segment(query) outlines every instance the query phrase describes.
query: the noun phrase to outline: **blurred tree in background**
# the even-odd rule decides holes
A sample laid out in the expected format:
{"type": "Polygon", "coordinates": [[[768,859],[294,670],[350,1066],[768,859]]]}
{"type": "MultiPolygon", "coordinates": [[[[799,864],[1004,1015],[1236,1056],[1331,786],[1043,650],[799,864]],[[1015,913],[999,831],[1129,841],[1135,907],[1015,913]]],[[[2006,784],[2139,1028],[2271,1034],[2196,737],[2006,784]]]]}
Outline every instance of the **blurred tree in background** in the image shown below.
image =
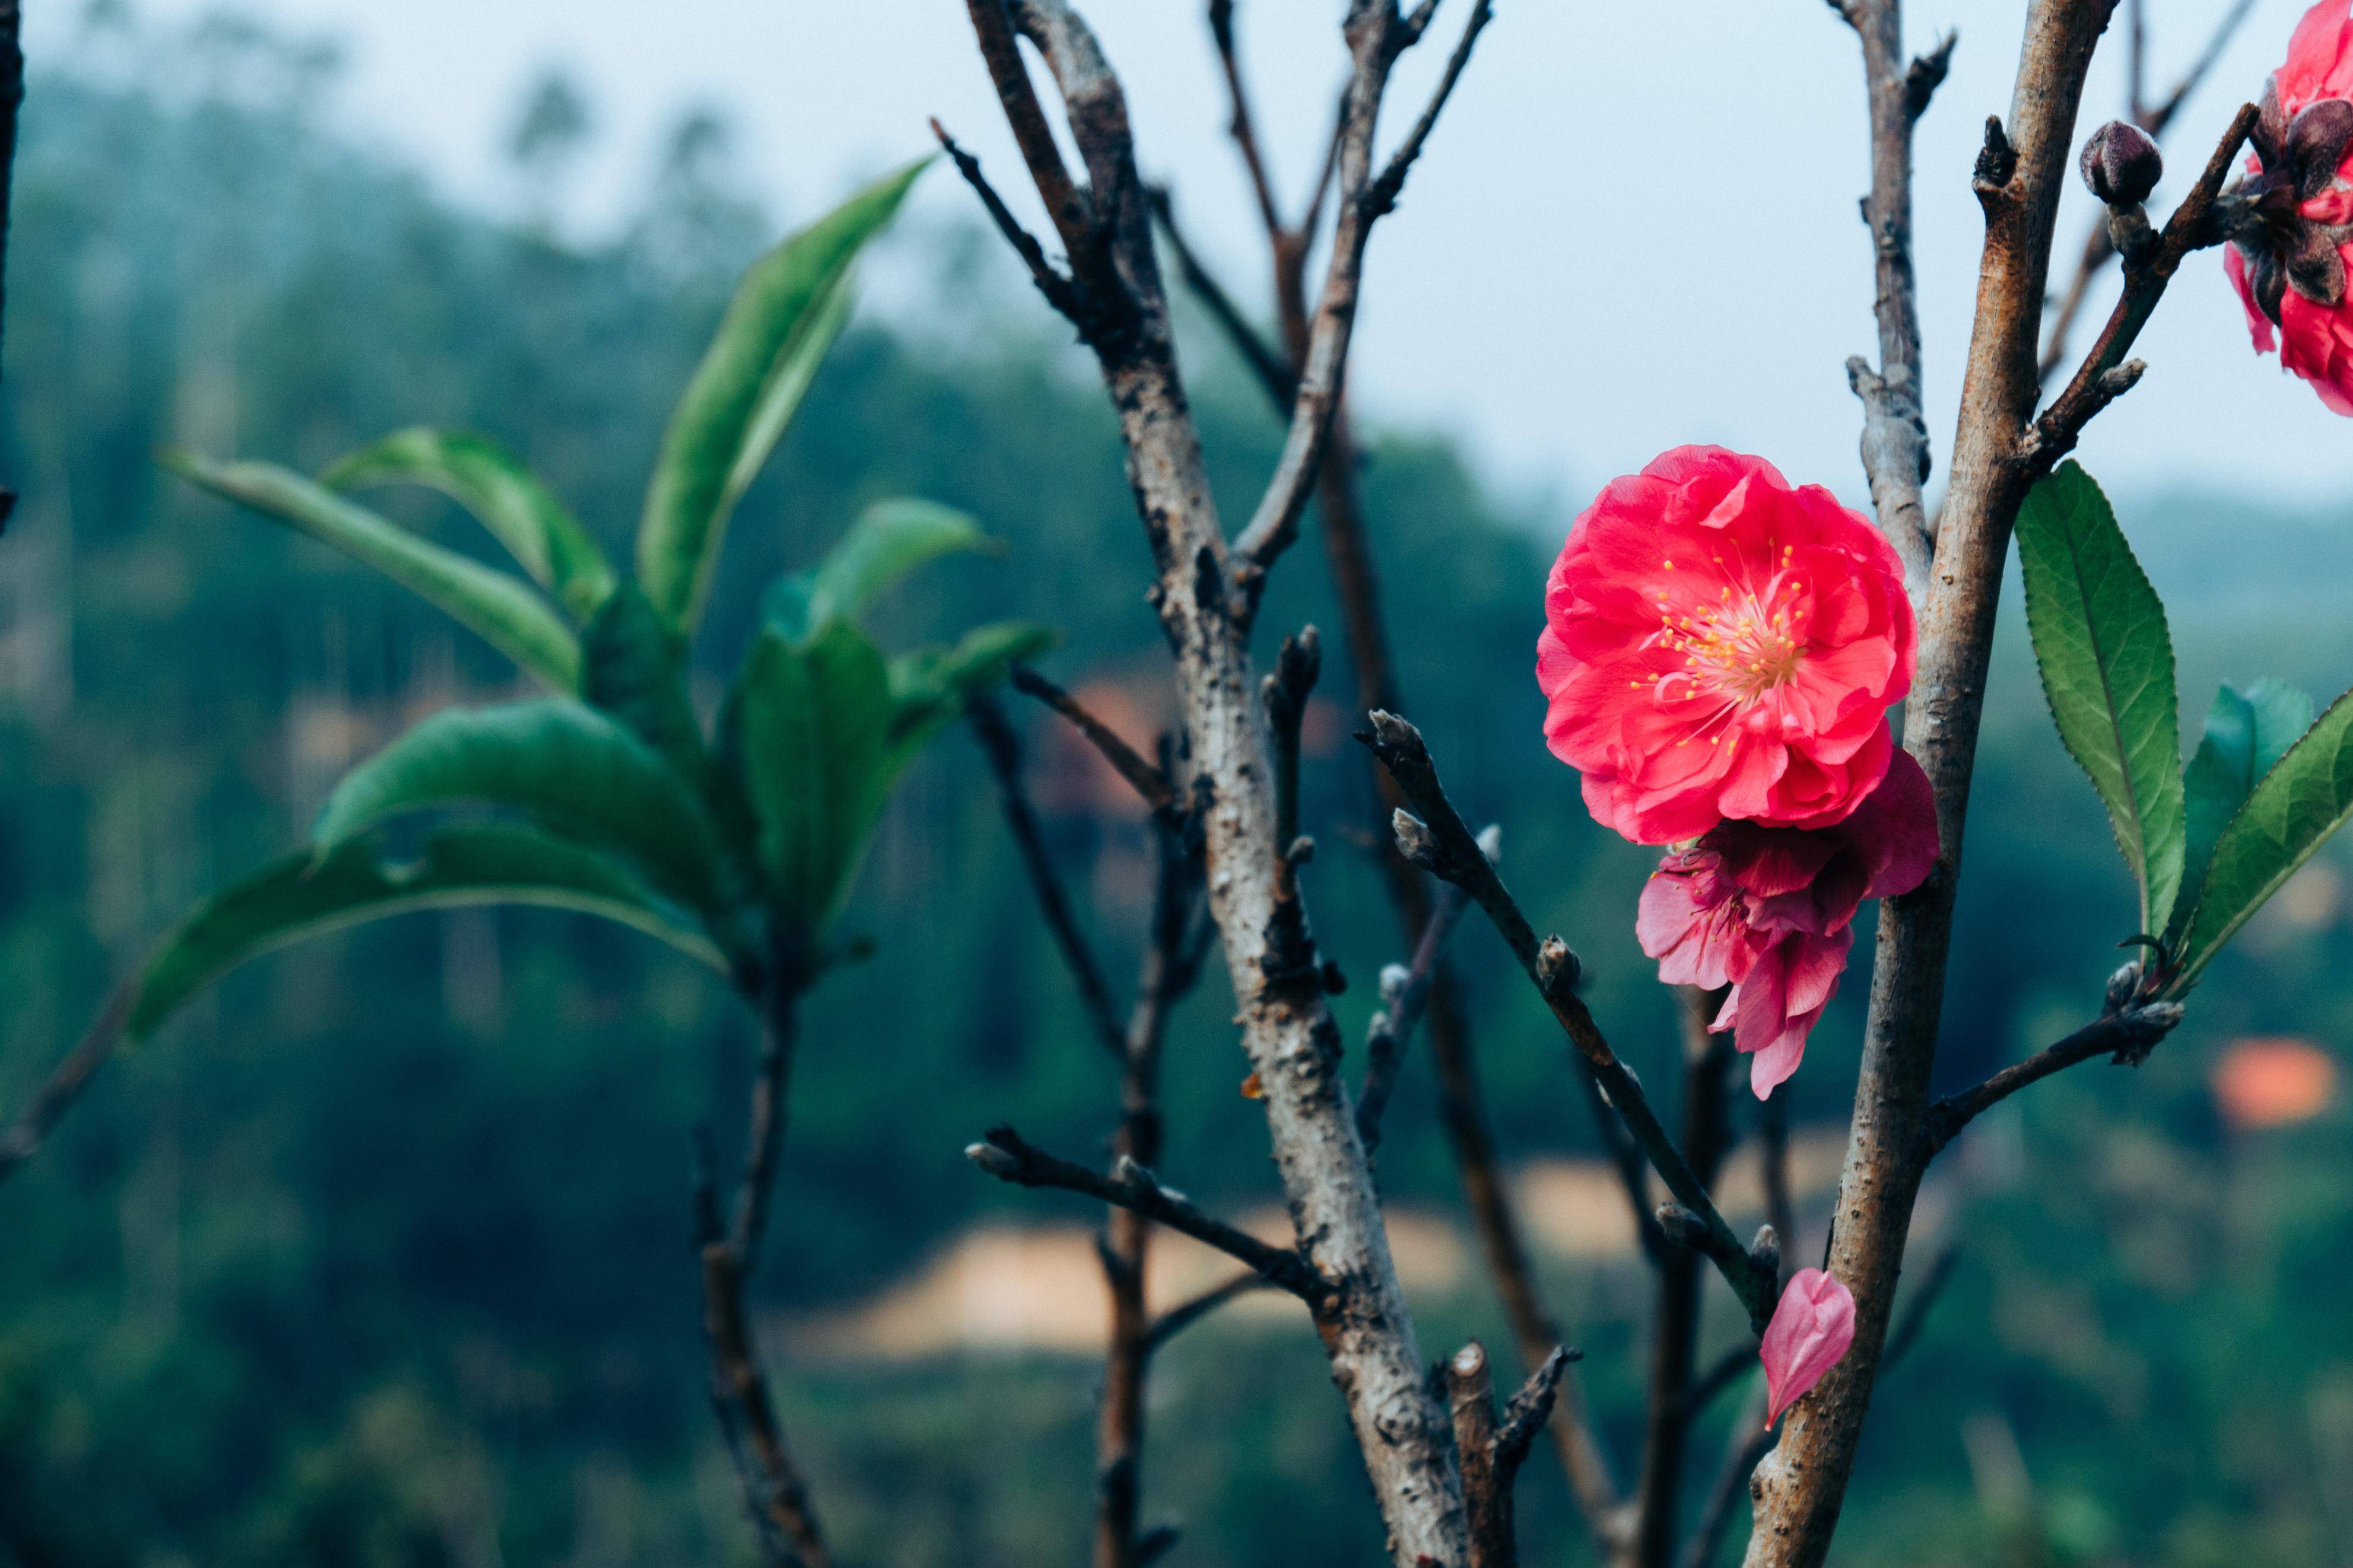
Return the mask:
{"type": "MultiPolygon", "coordinates": [[[[100,1085],[38,1163],[0,1194],[0,1563],[688,1563],[747,1546],[702,1402],[685,1194],[692,1121],[746,1066],[748,1032],[719,983],[629,934],[546,911],[459,911],[354,931],[244,970],[100,1085]]],[[[426,710],[503,694],[504,662],[375,575],[187,491],[151,460],[166,445],[316,466],[386,429],[416,421],[480,428],[520,453],[619,552],[661,424],[744,264],[778,226],[730,183],[723,117],[685,117],[619,237],[570,242],[531,204],[518,224],[471,215],[322,129],[332,58],[237,23],[153,33],[99,13],[71,66],[37,75],[20,155],[1,453],[26,496],[0,563],[0,1106],[18,1103],[117,974],[198,895],[295,839],[334,777],[426,710]]],[[[1960,1248],[1955,1284],[1882,1400],[1841,1552],[1851,1563],[2332,1564],[2353,1528],[2353,1331],[2332,1284],[2353,1275],[2347,1106],[2268,1131],[2225,1121],[2208,1074],[2239,1036],[2353,1039],[2347,859],[2333,849],[2213,973],[2191,1022],[2136,1076],[2074,1074],[1980,1132],[1936,1187],[1937,1229],[1960,1248]]],[[[1101,1139],[1104,1069],[1036,924],[969,744],[952,736],[893,804],[846,921],[894,958],[836,982],[808,1017],[765,1303],[789,1323],[882,1289],[1005,1198],[958,1152],[997,1113],[1070,1150],[1101,1139]]],[[[775,572],[814,558],[868,500],[916,492],[967,510],[1023,563],[949,563],[876,616],[886,641],[987,614],[1052,620],[1071,637],[1053,666],[1153,730],[1158,630],[1134,590],[1142,550],[1102,398],[1026,305],[954,235],[907,230],[972,328],[853,326],[768,477],[747,496],[709,611],[711,647],[741,646],[775,572]]],[[[1395,432],[1372,440],[1366,500],[1393,580],[1403,674],[1460,800],[1509,827],[1506,866],[1584,949],[1597,1007],[1653,1026],[1625,1048],[1665,1082],[1672,1015],[1620,917],[1648,859],[1595,829],[1540,742],[1531,665],[1544,560],[1567,515],[1498,499],[1447,441],[1395,432]]],[[[1088,1363],[1040,1351],[888,1360],[797,1352],[790,1328],[772,1333],[781,1394],[851,1559],[1029,1564],[1074,1553],[1087,1487],[1088,1363]]],[[[2042,714],[2021,639],[1999,655],[1968,890],[1941,1069],[1966,1081],[2083,1011],[2103,976],[2049,967],[2130,908],[2097,811],[2042,714]]],[[[1236,1318],[1169,1352],[1155,1485],[1200,1562],[1362,1563],[1380,1542],[1313,1342],[1236,1318]]],[[[2191,496],[2139,505],[2135,542],[2172,607],[2187,691],[2265,668],[2328,693],[2353,682],[2353,648],[2298,629],[2353,624],[2353,531],[2191,496]],[[2287,589],[2215,542],[2258,530],[2304,567],[2287,589]]],[[[1241,1205],[1271,1194],[1260,1115],[1235,1092],[1244,1067],[1214,1000],[1186,1013],[1169,1046],[1170,1179],[1241,1205]]],[[[1521,1157],[1585,1152],[1557,1038],[1489,940],[1461,942],[1504,1146],[1521,1157]]],[[[1388,952],[1388,914],[1345,827],[1367,815],[1336,708],[1313,726],[1307,801],[1333,952],[1388,952]]],[[[1044,736],[1056,846],[1123,930],[1145,837],[1124,801],[1044,736]]],[[[1552,1259],[1604,1422],[1636,1420],[1630,1272],[1552,1259]]],[[[1280,438],[1251,388],[1214,358],[1199,395],[1217,486],[1247,496],[1280,438]]],[[[1414,1067],[1391,1114],[1381,1173],[1402,1207],[1448,1208],[1455,1188],[1414,1067]]],[[[516,119],[519,179],[550,181],[594,111],[551,77],[516,119]]],[[[1842,1116],[1861,994],[1825,1021],[1797,1118],[1842,1116]]],[[[1553,1474],[1524,1488],[1523,1533],[1533,1561],[1581,1561],[1553,1474]]],[[[1482,1284],[1429,1302],[1437,1343],[1493,1326],[1482,1284]]],[[[1279,579],[1271,624],[1332,620],[1314,571],[1279,579]]],[[[401,513],[457,549],[478,548],[451,509],[421,501],[401,513]]],[[[1340,1005],[1355,1030],[1373,1005],[1366,973],[1340,1005]]]]}

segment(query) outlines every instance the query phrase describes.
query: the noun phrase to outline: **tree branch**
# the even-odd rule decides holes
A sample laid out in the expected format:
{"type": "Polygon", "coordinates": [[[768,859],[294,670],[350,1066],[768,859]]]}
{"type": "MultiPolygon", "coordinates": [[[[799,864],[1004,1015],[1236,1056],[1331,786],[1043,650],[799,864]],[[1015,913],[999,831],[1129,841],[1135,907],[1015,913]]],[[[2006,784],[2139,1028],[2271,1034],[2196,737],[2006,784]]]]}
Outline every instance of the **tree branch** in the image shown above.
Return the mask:
{"type": "Polygon", "coordinates": [[[1928,1155],[1940,1152],[1977,1115],[2025,1087],[2074,1065],[2105,1054],[2117,1065],[2138,1067],[2152,1048],[2178,1026],[2185,1011],[2179,1003],[2158,1002],[2132,1006],[2101,1018],[2021,1062],[2013,1064],[1968,1089],[1937,1100],[1930,1109],[1926,1133],[1928,1155]]]}
{"type": "MultiPolygon", "coordinates": [[[[1761,1332],[1776,1304],[1771,1272],[1736,1240],[1689,1162],[1660,1121],[1634,1075],[1616,1056],[1575,989],[1579,965],[1556,936],[1541,942],[1447,797],[1419,730],[1393,714],[1375,712],[1365,742],[1371,746],[1419,815],[1398,814],[1398,842],[1406,858],[1440,879],[1463,888],[1482,907],[1521,963],[1644,1157],[1664,1182],[1690,1223],[1669,1229],[1670,1237],[1702,1251],[1717,1266],[1761,1332]]],[[[1675,1205],[1660,1214],[1662,1226],[1675,1205]]]]}
{"type": "Polygon", "coordinates": [[[1513,1500],[1517,1473],[1536,1434],[1547,1424],[1562,1375],[1578,1353],[1557,1346],[1542,1360],[1524,1387],[1513,1397],[1501,1426],[1496,1423],[1490,1363],[1482,1345],[1473,1339],[1446,1363],[1445,1375],[1457,1450],[1461,1457],[1467,1508],[1471,1520],[1470,1568],[1513,1568],[1517,1560],[1513,1500]]]}
{"type": "Polygon", "coordinates": [[[1182,1331],[1234,1300],[1261,1289],[1273,1288],[1271,1282],[1254,1269],[1244,1271],[1166,1310],[1151,1323],[1145,1343],[1148,1352],[1155,1352],[1182,1331]]]}
{"type": "MultiPolygon", "coordinates": [[[[25,59],[20,47],[21,6],[19,0],[0,0],[0,325],[5,325],[5,278],[18,112],[24,95],[25,59]]],[[[4,534],[18,497],[13,489],[0,484],[0,532],[4,534]]],[[[0,1173],[5,1173],[5,1163],[0,1163],[0,1173]]],[[[0,1152],[0,1163],[7,1157],[0,1152]]]]}
{"type": "Polygon", "coordinates": [[[1155,186],[1148,193],[1154,214],[1177,261],[1181,278],[1278,408],[1287,408],[1298,394],[1298,374],[1261,335],[1190,246],[1175,219],[1171,196],[1166,186],[1155,186]]]}
{"type": "Polygon", "coordinates": [[[999,791],[1007,823],[1044,919],[1079,992],[1081,1003],[1099,1043],[1118,1060],[1127,1055],[1127,1030],[1119,1019],[1092,949],[1079,928],[1060,876],[1053,864],[1022,778],[1020,743],[994,697],[981,693],[967,704],[967,716],[999,791]]]}
{"type": "Polygon", "coordinates": [[[2085,424],[2138,381],[2143,366],[2126,358],[2183,258],[2190,252],[2222,242],[2220,229],[2212,221],[2215,197],[2259,115],[2254,104],[2242,104],[2194,186],[2170,216],[2152,253],[2143,258],[2126,258],[2125,288],[2107,322],[2072,380],[2022,441],[2022,458],[2032,474],[2045,473],[2075,445],[2085,424]]]}
{"type": "Polygon", "coordinates": [[[1067,720],[1170,827],[1182,827],[1183,805],[1166,772],[1155,766],[1064,689],[1027,666],[1016,665],[1009,673],[1009,683],[1018,691],[1036,700],[1067,720]]]}
{"type": "Polygon", "coordinates": [[[749,1112],[744,1168],[736,1192],[733,1226],[723,1232],[707,1136],[699,1140],[694,1211],[712,1405],[735,1468],[746,1509],[759,1534],[765,1562],[776,1568],[830,1568],[831,1558],[803,1479],[785,1442],[745,1311],[744,1291],[765,1226],[785,1122],[797,1005],[807,975],[779,954],[762,1000],[763,1037],[749,1112]]]}
{"type": "Polygon", "coordinates": [[[986,1173],[1016,1185],[1068,1190],[1131,1210],[1225,1253],[1257,1272],[1271,1285],[1288,1290],[1319,1310],[1329,1300],[1330,1288],[1297,1251],[1271,1246],[1198,1209],[1183,1194],[1160,1184],[1150,1171],[1130,1159],[1116,1160],[1108,1176],[1036,1148],[1009,1127],[999,1126],[965,1149],[966,1157],[986,1173]]]}
{"type": "Polygon", "coordinates": [[[1918,662],[1904,721],[1905,746],[1921,763],[1936,800],[1939,864],[1915,891],[1882,903],[1869,1017],[1827,1268],[1856,1298],[1856,1337],[1850,1350],[1782,1423],[1777,1449],[1756,1468],[1748,1568],[1820,1568],[1852,1469],[1924,1163],[1924,1139],[1958,869],[2000,578],[2017,509],[2035,474],[2021,451],[2039,388],[2034,367],[2057,205],[2070,168],[2082,81],[2114,0],[2031,0],[2008,126],[1990,121],[1972,184],[1986,218],[1986,236],[1950,473],[1927,595],[1920,610],[1918,662]]]}
{"type": "Polygon", "coordinates": [[[1301,367],[1301,384],[1283,451],[1252,518],[1234,542],[1234,553],[1250,568],[1243,587],[1246,620],[1270,565],[1289,546],[1317,478],[1337,405],[1356,310],[1365,251],[1373,224],[1395,205],[1402,184],[1492,14],[1492,0],[1475,0],[1462,37],[1428,107],[1377,177],[1372,172],[1373,140],[1380,104],[1395,58],[1415,40],[1409,25],[1397,16],[1393,0],[1352,0],[1345,30],[1355,64],[1337,157],[1340,201],[1325,280],[1301,367]]]}
{"type": "MultiPolygon", "coordinates": [[[[1359,1135],[1368,1153],[1379,1144],[1381,1122],[1406,1048],[1427,1008],[1446,946],[1471,900],[1462,889],[1450,886],[1439,894],[1408,966],[1392,965],[1384,971],[1381,983],[1382,1005],[1368,1026],[1366,1070],[1356,1110],[1359,1135]]],[[[1478,847],[1491,861],[1500,854],[1501,830],[1493,825],[1478,835],[1478,847]]]]}
{"type": "MultiPolygon", "coordinates": [[[[1468,1536],[1445,1409],[1432,1393],[1388,1249],[1375,1185],[1338,1074],[1339,1039],[1318,973],[1301,972],[1280,917],[1271,755],[1247,648],[1247,614],[1264,567],[1235,559],[1208,489],[1199,438],[1178,370],[1124,92],[1094,37],[1066,0],[1022,0],[1007,15],[1042,55],[1066,108],[1070,132],[1087,165],[1089,223],[1116,284],[1120,330],[1088,335],[1119,421],[1128,478],[1155,564],[1151,598],[1174,656],[1206,877],[1246,1051],[1261,1085],[1275,1159],[1308,1271],[1339,1300],[1321,1321],[1323,1338],[1399,1568],[1465,1560],[1468,1536]]],[[[1382,0],[1353,0],[1345,28],[1352,54],[1361,60],[1398,20],[1382,0]]],[[[1378,96],[1355,93],[1350,124],[1369,130],[1378,96]]],[[[1361,189],[1366,156],[1343,157],[1343,194],[1361,189]]],[[[1338,370],[1330,332],[1320,374],[1338,370]]],[[[1097,275],[1075,266],[1081,288],[1094,293],[1097,275]]],[[[1325,306],[1352,314],[1353,293],[1325,306]]]]}
{"type": "Polygon", "coordinates": [[[1925,593],[1933,546],[1921,492],[1932,464],[1922,402],[1921,337],[1911,254],[1913,128],[1946,74],[1957,38],[1950,34],[1929,54],[1905,65],[1899,0],[1850,0],[1839,8],[1861,42],[1869,112],[1872,177],[1862,209],[1873,246],[1880,362],[1876,370],[1859,355],[1847,360],[1849,382],[1866,411],[1860,450],[1880,526],[1898,552],[1915,600],[1925,593]]]}

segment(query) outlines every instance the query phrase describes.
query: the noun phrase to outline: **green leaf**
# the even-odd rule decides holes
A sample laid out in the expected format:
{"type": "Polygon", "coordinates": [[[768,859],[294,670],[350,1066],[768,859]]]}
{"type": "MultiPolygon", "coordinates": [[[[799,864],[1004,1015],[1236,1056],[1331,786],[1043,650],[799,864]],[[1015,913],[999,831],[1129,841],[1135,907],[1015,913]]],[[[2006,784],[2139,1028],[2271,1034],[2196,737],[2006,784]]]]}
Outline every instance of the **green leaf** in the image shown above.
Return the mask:
{"type": "Polygon", "coordinates": [[[803,645],[771,628],[762,631],[745,667],[731,708],[733,721],[733,751],[757,824],[759,858],[780,900],[816,930],[836,912],[887,794],[893,771],[887,755],[894,707],[884,661],[870,641],[852,626],[837,621],[803,645]]]}
{"type": "Polygon", "coordinates": [[[2168,937],[2178,937],[2189,921],[2215,843],[2256,784],[2314,721],[2314,703],[2308,693],[2265,677],[2242,691],[2226,683],[2218,691],[2205,723],[2203,737],[2185,773],[2188,830],[2186,876],[2168,937]]]}
{"type": "Polygon", "coordinates": [[[853,618],[878,596],[920,566],[949,554],[962,552],[1002,553],[1003,546],[985,533],[968,514],[923,500],[898,498],[870,504],[818,565],[780,580],[768,590],[763,617],[794,638],[804,638],[832,620],[853,618]]]}
{"type": "Polygon", "coordinates": [[[727,963],[712,941],[681,922],[619,864],[591,849],[511,826],[471,826],[445,828],[428,838],[418,859],[389,863],[365,840],[344,843],[322,860],[308,850],[284,857],[209,898],[162,943],[145,964],[127,1026],[132,1041],[145,1039],[186,999],[233,967],[278,947],[362,921],[419,910],[495,903],[535,904],[600,915],[648,932],[724,973],[727,963]]]}
{"type": "Polygon", "coordinates": [[[322,483],[341,490],[371,484],[409,483],[438,490],[461,505],[501,542],[533,580],[553,591],[576,621],[585,623],[613,589],[616,577],[603,552],[560,500],[521,463],[488,438],[469,433],[413,426],[341,458],[322,475],[322,483]]]}
{"type": "Polygon", "coordinates": [[[1007,621],[986,625],[966,634],[953,648],[919,650],[892,659],[890,668],[892,690],[898,708],[892,727],[894,756],[921,748],[943,726],[960,715],[968,698],[1000,682],[1013,665],[1032,660],[1059,644],[1061,635],[1053,627],[1028,621],[1007,621]]]}
{"type": "Polygon", "coordinates": [[[689,784],[633,734],[613,720],[576,701],[545,700],[479,710],[448,710],[420,723],[346,775],[332,792],[311,831],[322,855],[394,815],[469,802],[507,807],[528,815],[542,825],[629,858],[657,889],[702,910],[716,906],[722,879],[715,835],[706,809],[689,784]]]}
{"type": "Polygon", "coordinates": [[[638,576],[656,608],[677,627],[691,632],[699,615],[729,517],[783,433],[847,316],[850,269],[860,251],[893,216],[927,159],[908,165],[864,190],[764,256],[749,268],[670,418],[651,479],[638,541],[638,576]]]}
{"type": "Polygon", "coordinates": [[[218,462],[187,452],[164,453],[163,464],[200,487],[255,510],[356,558],[428,600],[554,689],[569,694],[578,689],[581,653],[571,631],[529,584],[422,539],[301,475],[269,463],[218,462]]]}
{"type": "Polygon", "coordinates": [[[706,751],[686,689],[686,652],[683,640],[657,613],[636,584],[624,582],[610,594],[584,630],[583,694],[591,705],[615,718],[654,749],[699,790],[708,774],[706,751]]]}
{"type": "Polygon", "coordinates": [[[2141,931],[2162,930],[2174,907],[2184,871],[2186,826],[2174,658],[2163,607],[2126,543],[2105,495],[2079,465],[2070,461],[2033,487],[2019,514],[2017,527],[2030,631],[2050,706],[2063,740],[2105,804],[2119,846],[2142,888],[2141,931]]]}
{"type": "Polygon", "coordinates": [[[2218,838],[2181,946],[2182,959],[2170,992],[2184,992],[2246,921],[2353,815],[2353,692],[2338,698],[2258,782],[2218,838]]]}

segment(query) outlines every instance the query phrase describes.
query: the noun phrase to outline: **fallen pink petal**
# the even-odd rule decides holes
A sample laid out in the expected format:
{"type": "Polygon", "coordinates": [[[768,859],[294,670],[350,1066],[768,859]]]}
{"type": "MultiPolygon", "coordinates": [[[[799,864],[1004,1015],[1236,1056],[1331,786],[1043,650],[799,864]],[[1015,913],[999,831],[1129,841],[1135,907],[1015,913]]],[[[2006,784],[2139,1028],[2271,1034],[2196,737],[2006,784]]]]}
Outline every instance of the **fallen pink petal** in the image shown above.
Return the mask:
{"type": "Polygon", "coordinates": [[[1762,1340],[1759,1352],[1767,1378],[1768,1407],[1766,1423],[1768,1428],[1843,1357],[1854,1339],[1855,1302],[1848,1288],[1820,1268],[1806,1268],[1791,1276],[1762,1340]]]}

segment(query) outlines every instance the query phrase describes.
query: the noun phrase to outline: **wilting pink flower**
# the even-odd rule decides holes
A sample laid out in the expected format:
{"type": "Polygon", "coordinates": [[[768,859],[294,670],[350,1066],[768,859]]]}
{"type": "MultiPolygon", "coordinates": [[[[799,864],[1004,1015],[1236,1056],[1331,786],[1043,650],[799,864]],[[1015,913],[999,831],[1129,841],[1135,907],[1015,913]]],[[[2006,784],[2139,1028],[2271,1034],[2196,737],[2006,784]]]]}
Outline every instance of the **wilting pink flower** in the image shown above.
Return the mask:
{"type": "Polygon", "coordinates": [[[1766,1425],[1769,1428],[1794,1402],[1811,1389],[1845,1354],[1854,1337],[1855,1303],[1849,1289],[1820,1269],[1808,1268],[1796,1272],[1788,1281],[1762,1339],[1759,1353],[1767,1379],[1768,1405],[1766,1425]]]}
{"type": "Polygon", "coordinates": [[[1811,1028],[1834,995],[1852,942],[1852,921],[1863,899],[1908,892],[1926,878],[1939,844],[1931,787],[1915,760],[1897,751],[1877,788],[1842,823],[1821,829],[1780,828],[1725,821],[1691,846],[1668,853],[1644,889],[1638,909],[1637,934],[1645,953],[1658,959],[1662,982],[1710,989],[1734,987],[1713,1027],[1734,1030],[1736,1048],[1752,1054],[1752,1089],[1762,1100],[1798,1068],[1811,1028]]]}
{"type": "Polygon", "coordinates": [[[1634,842],[1662,844],[1702,835],[1725,818],[1793,826],[1822,826],[1844,818],[1881,779],[1892,747],[1884,712],[1908,690],[1915,661],[1914,620],[1895,552],[1876,530],[1820,487],[1791,488],[1767,461],[1714,447],[1683,447],[1663,454],[1637,475],[1613,480],[1577,521],[1549,577],[1536,677],[1550,703],[1544,730],[1551,751],[1581,772],[1584,798],[1596,818],[1634,842]]]}
{"type": "Polygon", "coordinates": [[[2347,300],[2347,242],[2353,239],[2353,7],[2345,0],[2323,0],[2306,13],[2291,38],[2285,61],[2267,82],[2246,178],[2227,193],[2218,210],[2232,243],[2224,251],[2224,269],[2241,297],[2257,352],[2279,351],[2284,367],[2311,383],[2327,407],[2353,416],[2353,303],[2347,300]]]}

